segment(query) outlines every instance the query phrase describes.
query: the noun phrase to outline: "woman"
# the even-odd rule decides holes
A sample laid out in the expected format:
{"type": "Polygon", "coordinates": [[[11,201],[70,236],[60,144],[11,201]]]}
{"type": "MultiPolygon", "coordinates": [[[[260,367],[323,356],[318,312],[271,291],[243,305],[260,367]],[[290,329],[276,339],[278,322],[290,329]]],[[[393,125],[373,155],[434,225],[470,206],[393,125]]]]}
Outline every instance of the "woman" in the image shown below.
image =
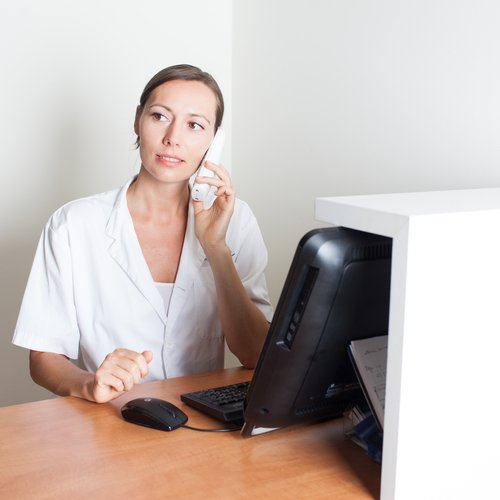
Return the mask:
{"type": "Polygon", "coordinates": [[[139,173],[121,189],[71,202],[55,212],[47,223],[39,244],[23,301],[13,342],[30,350],[30,369],[33,380],[58,395],[71,395],[98,402],[111,401],[143,380],[152,380],[223,368],[224,337],[229,348],[246,368],[255,366],[272,314],[264,275],[267,253],[255,218],[247,205],[235,197],[229,174],[222,166],[208,163],[217,177],[196,177],[196,182],[215,186],[217,198],[211,208],[205,210],[201,202],[190,201],[190,182],[222,121],[224,106],[220,88],[210,75],[193,66],[179,65],[162,70],[146,85],[137,108],[134,126],[142,164],[139,173]]]}

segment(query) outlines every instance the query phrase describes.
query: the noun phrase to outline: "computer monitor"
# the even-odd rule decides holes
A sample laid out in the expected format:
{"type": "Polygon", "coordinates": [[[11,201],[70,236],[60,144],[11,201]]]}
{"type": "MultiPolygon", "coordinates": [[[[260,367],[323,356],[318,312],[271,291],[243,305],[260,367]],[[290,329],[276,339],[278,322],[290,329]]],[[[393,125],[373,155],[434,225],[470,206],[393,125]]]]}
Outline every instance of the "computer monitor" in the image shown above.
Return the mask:
{"type": "Polygon", "coordinates": [[[378,235],[340,227],[311,230],[300,240],[283,288],[265,343],[246,396],[242,435],[247,436],[267,430],[304,422],[340,416],[349,404],[362,399],[362,393],[347,353],[347,347],[352,340],[384,335],[388,333],[392,239],[378,235]]]}

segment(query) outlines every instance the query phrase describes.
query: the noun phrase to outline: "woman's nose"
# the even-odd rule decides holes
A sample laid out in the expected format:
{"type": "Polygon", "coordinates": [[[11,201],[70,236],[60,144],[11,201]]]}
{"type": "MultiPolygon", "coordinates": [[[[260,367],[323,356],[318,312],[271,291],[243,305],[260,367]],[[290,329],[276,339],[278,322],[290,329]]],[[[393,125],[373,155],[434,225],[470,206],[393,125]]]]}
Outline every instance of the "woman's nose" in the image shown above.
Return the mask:
{"type": "Polygon", "coordinates": [[[175,121],[171,122],[167,128],[166,128],[163,140],[163,144],[166,145],[179,145],[180,132],[178,127],[175,121]]]}

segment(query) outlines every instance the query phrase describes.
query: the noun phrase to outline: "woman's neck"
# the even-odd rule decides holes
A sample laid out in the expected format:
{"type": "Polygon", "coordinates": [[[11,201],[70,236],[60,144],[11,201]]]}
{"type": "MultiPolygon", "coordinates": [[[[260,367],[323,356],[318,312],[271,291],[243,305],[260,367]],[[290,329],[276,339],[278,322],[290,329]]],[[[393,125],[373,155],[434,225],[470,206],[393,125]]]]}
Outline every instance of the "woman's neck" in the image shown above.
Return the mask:
{"type": "Polygon", "coordinates": [[[189,204],[189,187],[187,182],[174,184],[162,183],[151,177],[142,167],[137,177],[130,185],[127,194],[127,202],[132,215],[158,219],[169,219],[176,218],[180,216],[185,217],[187,213],[189,204]]]}

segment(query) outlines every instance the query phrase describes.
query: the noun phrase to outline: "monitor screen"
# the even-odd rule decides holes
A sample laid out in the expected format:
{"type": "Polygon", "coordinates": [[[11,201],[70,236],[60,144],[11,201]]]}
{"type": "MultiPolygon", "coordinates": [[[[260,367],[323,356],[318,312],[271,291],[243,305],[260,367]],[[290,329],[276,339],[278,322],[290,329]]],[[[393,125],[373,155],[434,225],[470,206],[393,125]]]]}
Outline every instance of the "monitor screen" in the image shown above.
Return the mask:
{"type": "Polygon", "coordinates": [[[267,430],[315,420],[340,416],[348,405],[362,398],[361,390],[346,350],[351,340],[388,334],[391,263],[392,239],[378,235],[339,227],[312,230],[305,235],[299,243],[288,274],[260,357],[246,397],[242,435],[251,435],[267,430]]]}

